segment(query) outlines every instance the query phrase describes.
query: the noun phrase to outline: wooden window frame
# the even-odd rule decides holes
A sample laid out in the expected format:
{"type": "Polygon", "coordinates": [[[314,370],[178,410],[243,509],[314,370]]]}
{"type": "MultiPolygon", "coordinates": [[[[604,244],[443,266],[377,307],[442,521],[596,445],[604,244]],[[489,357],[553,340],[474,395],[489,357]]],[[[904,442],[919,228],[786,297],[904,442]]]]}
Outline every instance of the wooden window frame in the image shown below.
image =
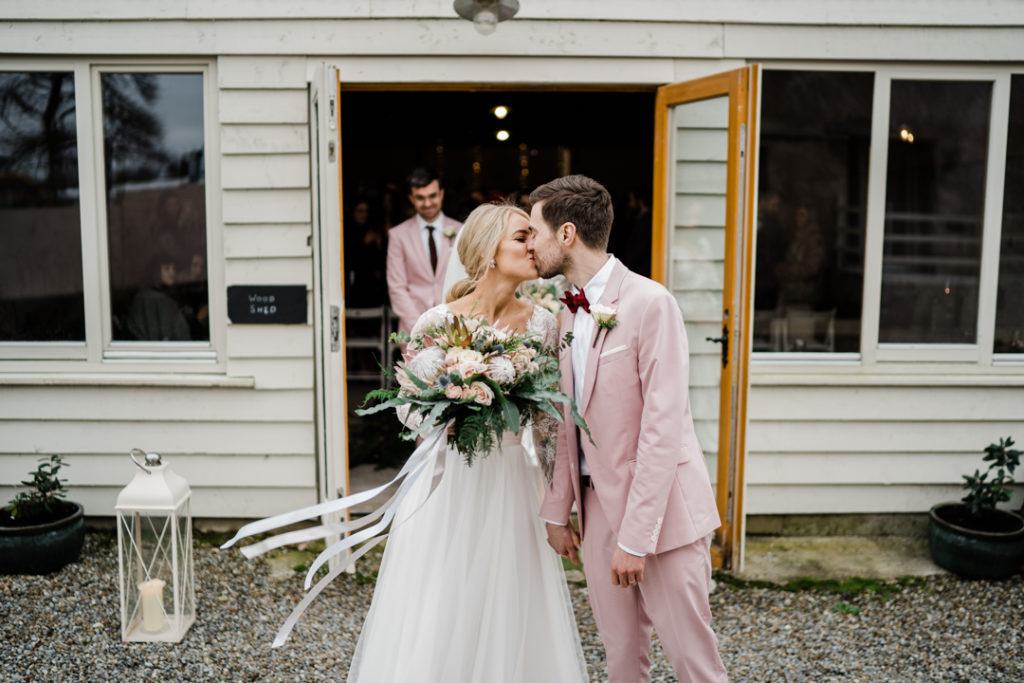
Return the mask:
{"type": "Polygon", "coordinates": [[[861,348],[859,353],[785,353],[757,352],[752,355],[752,371],[756,374],[800,374],[831,373],[839,376],[853,374],[961,374],[992,375],[1019,374],[1024,362],[1017,354],[993,354],[996,296],[997,291],[1011,75],[1024,72],[1024,67],[932,64],[918,66],[865,62],[828,63],[774,62],[762,62],[763,70],[871,72],[874,78],[865,236],[865,252],[861,326],[861,348]],[[976,343],[964,345],[942,344],[879,344],[878,339],[884,234],[886,177],[888,157],[888,134],[891,81],[907,80],[986,81],[992,84],[979,282],[979,305],[976,343]]]}
{"type": "Polygon", "coordinates": [[[221,223],[219,122],[217,109],[218,91],[215,63],[208,60],[129,60],[28,59],[0,61],[0,69],[7,71],[64,71],[74,73],[79,179],[79,201],[85,331],[84,342],[0,342],[0,373],[225,373],[226,311],[224,297],[217,295],[225,290],[221,223]],[[104,174],[101,75],[109,72],[194,73],[203,75],[203,102],[207,259],[210,324],[210,340],[201,342],[116,342],[112,340],[104,174]]]}

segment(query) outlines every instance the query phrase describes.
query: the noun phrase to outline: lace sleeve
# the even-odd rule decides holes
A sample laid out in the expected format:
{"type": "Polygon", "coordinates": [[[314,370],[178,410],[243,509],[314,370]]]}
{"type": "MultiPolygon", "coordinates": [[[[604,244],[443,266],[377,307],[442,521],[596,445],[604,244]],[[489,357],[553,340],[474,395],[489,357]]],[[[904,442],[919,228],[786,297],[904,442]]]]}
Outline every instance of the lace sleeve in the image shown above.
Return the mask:
{"type": "MultiPolygon", "coordinates": [[[[535,419],[532,429],[536,453],[546,480],[550,482],[554,465],[557,431],[560,425],[557,419],[545,413],[543,413],[535,419]]],[[[531,327],[537,335],[542,337],[544,349],[556,349],[559,341],[559,323],[556,316],[538,306],[531,321],[531,327]]]]}

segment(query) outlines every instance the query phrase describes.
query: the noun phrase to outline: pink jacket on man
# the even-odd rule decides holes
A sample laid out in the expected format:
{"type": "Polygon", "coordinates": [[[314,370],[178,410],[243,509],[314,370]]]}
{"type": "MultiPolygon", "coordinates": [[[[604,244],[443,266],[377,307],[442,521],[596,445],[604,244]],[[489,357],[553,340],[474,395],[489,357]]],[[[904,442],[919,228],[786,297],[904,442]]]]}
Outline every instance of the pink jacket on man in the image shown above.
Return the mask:
{"type": "Polygon", "coordinates": [[[391,306],[399,318],[399,329],[409,333],[420,315],[429,309],[443,302],[444,296],[443,288],[448,260],[452,251],[453,237],[444,237],[443,232],[450,230],[456,233],[462,229],[462,223],[445,216],[438,238],[438,264],[436,272],[432,272],[429,255],[419,224],[415,216],[390,229],[388,237],[389,241],[386,265],[386,274],[391,306]]]}
{"type": "MultiPolygon", "coordinates": [[[[578,505],[581,527],[586,524],[581,497],[577,436],[578,432],[600,508],[614,530],[621,545],[639,553],[660,553],[701,540],[721,524],[704,458],[695,433],[688,396],[688,348],[682,316],[676,300],[665,287],[630,271],[617,261],[599,303],[615,308],[617,325],[610,329],[597,329],[593,347],[589,351],[580,411],[590,429],[593,443],[573,426],[567,412],[565,426],[559,430],[554,471],[539,516],[552,522],[568,523],[573,501],[578,505]]],[[[567,347],[560,355],[561,391],[573,396],[571,352],[567,347]]],[[[573,327],[573,316],[564,310],[560,318],[562,336],[573,327]]]]}

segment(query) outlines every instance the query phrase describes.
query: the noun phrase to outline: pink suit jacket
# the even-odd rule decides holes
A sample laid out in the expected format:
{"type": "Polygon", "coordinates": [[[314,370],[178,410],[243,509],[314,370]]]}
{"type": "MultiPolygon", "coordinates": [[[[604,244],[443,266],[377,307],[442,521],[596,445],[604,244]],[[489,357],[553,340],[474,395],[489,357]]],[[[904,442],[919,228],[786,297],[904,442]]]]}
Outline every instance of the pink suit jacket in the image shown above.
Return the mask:
{"type": "MultiPolygon", "coordinates": [[[[637,552],[659,553],[693,543],[709,534],[721,524],[703,455],[695,433],[688,396],[688,348],[681,312],[673,296],[661,285],[636,274],[617,262],[599,303],[615,308],[618,324],[610,329],[598,329],[596,340],[589,351],[580,411],[590,429],[593,443],[581,431],[582,446],[598,501],[620,544],[637,552]]],[[[574,500],[578,506],[581,528],[585,523],[580,489],[577,432],[567,413],[558,434],[554,471],[539,516],[567,524],[574,500]]],[[[560,389],[570,396],[574,395],[570,349],[562,350],[560,389]]],[[[562,334],[572,329],[573,316],[564,310],[561,319],[562,334]]]]}
{"type": "MultiPolygon", "coordinates": [[[[409,333],[421,314],[436,305],[443,303],[446,268],[454,239],[439,235],[438,265],[436,273],[431,271],[430,260],[418,222],[414,216],[391,229],[388,236],[389,240],[386,267],[386,274],[391,306],[399,317],[399,329],[409,333]]],[[[463,224],[445,216],[442,233],[449,228],[457,233],[461,230],[463,224]]]]}

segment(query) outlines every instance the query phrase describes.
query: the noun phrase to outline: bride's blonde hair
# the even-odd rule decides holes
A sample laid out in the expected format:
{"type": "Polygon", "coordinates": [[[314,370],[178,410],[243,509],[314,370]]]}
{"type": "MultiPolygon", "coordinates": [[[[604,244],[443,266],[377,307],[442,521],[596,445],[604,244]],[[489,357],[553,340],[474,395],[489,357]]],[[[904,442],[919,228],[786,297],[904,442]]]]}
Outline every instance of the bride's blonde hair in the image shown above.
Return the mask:
{"type": "Polygon", "coordinates": [[[514,215],[518,215],[529,220],[529,214],[512,204],[500,203],[481,204],[472,211],[465,223],[458,237],[458,255],[467,273],[467,277],[455,283],[447,292],[446,302],[450,302],[465,296],[473,291],[486,275],[491,261],[495,256],[510,219],[514,215]]]}

